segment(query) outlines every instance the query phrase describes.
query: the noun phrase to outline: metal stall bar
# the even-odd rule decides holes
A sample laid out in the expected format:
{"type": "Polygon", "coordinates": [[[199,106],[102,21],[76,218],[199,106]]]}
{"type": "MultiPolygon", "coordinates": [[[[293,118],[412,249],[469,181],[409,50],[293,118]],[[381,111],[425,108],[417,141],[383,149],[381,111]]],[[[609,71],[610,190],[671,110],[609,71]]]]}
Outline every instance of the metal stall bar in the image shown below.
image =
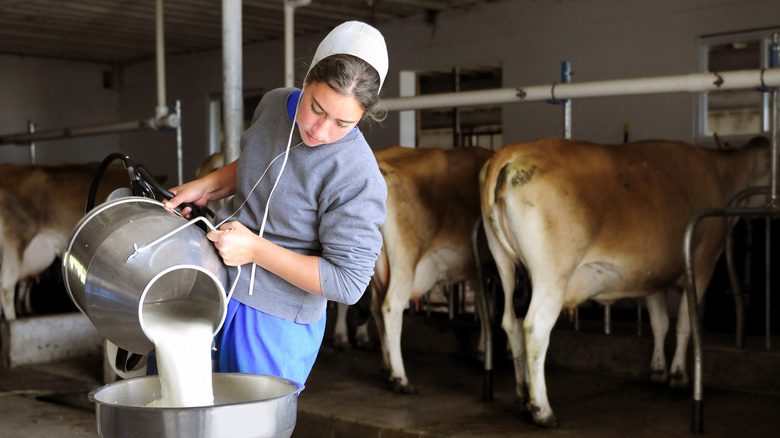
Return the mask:
{"type": "Polygon", "coordinates": [[[695,228],[699,221],[708,217],[732,217],[755,218],[767,217],[780,218],[780,208],[771,207],[747,208],[736,208],[732,207],[721,209],[707,209],[696,212],[689,222],[684,237],[684,249],[686,284],[685,292],[687,299],[694,356],[693,408],[691,428],[694,433],[703,433],[703,410],[702,371],[702,352],[698,302],[695,279],[695,274],[692,261],[692,247],[695,228]]]}
{"type": "Polygon", "coordinates": [[[294,14],[296,9],[310,4],[312,0],[284,0],[284,44],[285,50],[284,54],[285,76],[285,87],[294,87],[294,14]]]}
{"type": "Polygon", "coordinates": [[[222,4],[223,22],[222,34],[223,38],[223,110],[225,142],[223,146],[223,152],[225,163],[230,163],[236,160],[240,153],[240,139],[243,126],[243,90],[242,67],[242,0],[223,0],[222,4]]]}
{"type": "Polygon", "coordinates": [[[557,84],[507,88],[451,93],[446,93],[382,99],[383,104],[388,111],[412,110],[447,107],[540,101],[554,98],[559,99],[637,95],[679,92],[699,92],[711,90],[721,90],[754,88],[762,85],[775,87],[780,85],[780,68],[744,70],[718,73],[713,72],[685,74],[681,75],[557,84]]]}
{"type": "MultiPolygon", "coordinates": [[[[735,327],[735,343],[736,347],[741,349],[745,347],[745,307],[742,290],[733,255],[733,237],[731,232],[737,221],[732,219],[730,222],[725,245],[725,257],[729,278],[730,286],[734,301],[736,310],[735,327]]],[[[770,187],[765,186],[763,187],[752,187],[744,190],[736,195],[729,204],[729,208],[736,207],[739,202],[750,197],[760,195],[769,196],[770,187]]],[[[769,246],[769,235],[765,236],[766,245],[769,246]]],[[[769,294],[768,283],[766,293],[769,294]]]]}

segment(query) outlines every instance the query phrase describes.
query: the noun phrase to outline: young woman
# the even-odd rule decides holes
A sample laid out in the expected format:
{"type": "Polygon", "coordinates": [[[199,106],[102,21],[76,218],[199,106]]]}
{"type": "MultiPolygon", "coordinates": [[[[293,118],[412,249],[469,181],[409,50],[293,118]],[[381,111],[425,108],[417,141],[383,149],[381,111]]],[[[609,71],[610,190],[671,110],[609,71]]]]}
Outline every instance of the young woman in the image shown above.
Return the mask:
{"type": "Polygon", "coordinates": [[[244,266],[229,304],[226,320],[217,339],[216,364],[217,372],[238,372],[277,375],[304,384],[313,365],[324,334],[326,300],[352,304],[358,300],[368,284],[381,244],[379,229],[385,219],[386,187],[369,145],[356,125],[364,118],[381,118],[376,106],[388,65],[385,41],[377,29],[360,22],[346,22],[337,27],[320,43],[301,90],[290,88],[276,89],[264,95],[242,140],[241,158],[203,178],[170,189],[176,196],[165,204],[171,209],[186,201],[201,205],[234,194],[227,206],[217,214],[217,222],[225,222],[208,236],[228,266],[244,266]]]}

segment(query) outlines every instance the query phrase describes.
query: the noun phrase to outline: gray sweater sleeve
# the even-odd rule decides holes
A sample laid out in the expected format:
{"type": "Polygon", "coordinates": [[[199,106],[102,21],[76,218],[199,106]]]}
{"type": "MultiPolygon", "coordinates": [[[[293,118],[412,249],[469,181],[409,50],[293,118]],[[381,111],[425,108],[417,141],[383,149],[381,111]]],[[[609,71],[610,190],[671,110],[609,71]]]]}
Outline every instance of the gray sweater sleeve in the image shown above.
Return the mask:
{"type": "Polygon", "coordinates": [[[381,248],[382,242],[379,228],[384,222],[386,215],[385,201],[387,193],[386,183],[377,170],[368,177],[350,182],[322,196],[319,231],[322,247],[321,256],[319,260],[320,280],[323,294],[327,299],[353,305],[363,294],[373,273],[374,263],[381,248]]]}

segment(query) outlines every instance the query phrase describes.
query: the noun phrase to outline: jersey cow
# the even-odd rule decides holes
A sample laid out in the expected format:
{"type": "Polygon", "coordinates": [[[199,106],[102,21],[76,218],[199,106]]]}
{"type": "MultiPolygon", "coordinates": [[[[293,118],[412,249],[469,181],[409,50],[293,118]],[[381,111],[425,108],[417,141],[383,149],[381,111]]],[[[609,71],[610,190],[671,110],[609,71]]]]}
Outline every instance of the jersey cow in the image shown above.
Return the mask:
{"type": "MultiPolygon", "coordinates": [[[[90,185],[97,169],[97,163],[90,164],[56,165],[24,165],[6,164],[0,165],[0,296],[3,314],[6,320],[16,320],[15,293],[17,283],[40,274],[62,253],[74,226],[84,215],[90,185]]],[[[96,199],[104,201],[112,189],[130,185],[127,173],[119,166],[108,169],[101,183],[96,199]]]]}
{"type": "Polygon", "coordinates": [[[413,149],[398,147],[390,147],[376,152],[376,158],[388,188],[387,207],[387,219],[382,228],[383,247],[377,262],[371,284],[371,313],[377,327],[383,355],[383,365],[389,372],[389,378],[395,392],[415,393],[406,375],[401,352],[401,336],[403,312],[410,299],[418,299],[440,281],[449,284],[466,280],[475,285],[476,271],[471,242],[472,230],[480,215],[479,198],[479,170],[493,152],[482,148],[436,149],[413,149]]]}
{"type": "MultiPolygon", "coordinates": [[[[648,141],[616,146],[611,146],[559,139],[545,139],[535,142],[509,145],[496,153],[483,169],[481,175],[482,212],[490,249],[498,268],[505,296],[504,314],[501,323],[508,336],[514,362],[517,394],[538,424],[551,427],[557,422],[547,399],[544,366],[551,330],[562,308],[573,308],[587,299],[612,300],[623,297],[647,296],[656,346],[651,368],[664,370],[663,341],[668,323],[658,292],[668,287],[682,287],[684,282],[683,237],[686,226],[694,212],[702,208],[725,207],[732,197],[746,187],[764,184],[769,180],[767,139],[755,140],[739,150],[721,151],[670,141],[648,141]],[[516,266],[521,263],[530,271],[532,298],[525,319],[518,322],[512,304],[516,266]]],[[[708,219],[700,223],[694,242],[695,270],[700,297],[710,281],[728,226],[724,219],[708,219]]],[[[685,380],[685,357],[690,329],[686,303],[682,301],[678,318],[677,345],[671,368],[672,373],[685,380]]]]}

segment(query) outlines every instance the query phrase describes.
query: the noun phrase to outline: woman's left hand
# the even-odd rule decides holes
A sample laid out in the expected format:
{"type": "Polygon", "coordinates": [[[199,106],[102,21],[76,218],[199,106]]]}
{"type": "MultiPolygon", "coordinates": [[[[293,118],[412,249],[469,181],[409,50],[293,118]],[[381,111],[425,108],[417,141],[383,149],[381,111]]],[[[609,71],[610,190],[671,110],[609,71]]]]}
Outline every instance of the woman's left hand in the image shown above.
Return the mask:
{"type": "Polygon", "coordinates": [[[255,255],[261,241],[261,238],[239,222],[235,221],[224,223],[217,231],[212,231],[207,234],[207,238],[214,243],[215,248],[217,249],[225,264],[229,266],[238,266],[254,262],[255,255]]]}

